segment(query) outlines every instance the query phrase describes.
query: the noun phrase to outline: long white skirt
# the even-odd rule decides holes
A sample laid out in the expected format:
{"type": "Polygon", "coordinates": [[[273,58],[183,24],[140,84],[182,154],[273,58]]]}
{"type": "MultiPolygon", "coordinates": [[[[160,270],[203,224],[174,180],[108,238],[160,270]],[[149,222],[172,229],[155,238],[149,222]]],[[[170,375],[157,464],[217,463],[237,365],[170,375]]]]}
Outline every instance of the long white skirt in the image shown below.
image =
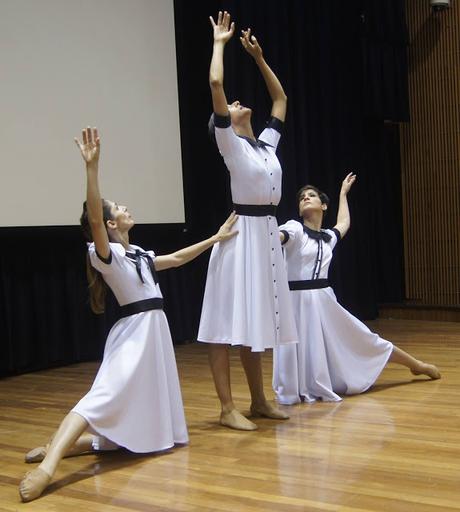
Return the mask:
{"type": "Polygon", "coordinates": [[[90,391],[80,400],[73,410],[85,418],[90,426],[90,430],[118,445],[137,453],[144,453],[165,450],[176,444],[189,442],[174,352],[167,319],[163,311],[154,310],[126,317],[118,321],[111,330],[107,339],[103,360],[90,391]]]}
{"type": "Polygon", "coordinates": [[[393,349],[393,344],[371,332],[364,324],[348,312],[338,302],[331,287],[317,290],[292,291],[291,295],[299,336],[299,345],[278,347],[274,352],[273,387],[278,401],[283,404],[292,404],[300,402],[302,397],[306,402],[320,399],[324,401],[341,401],[339,394],[350,395],[361,393],[367,390],[376,380],[388,361],[393,349]]]}
{"type": "Polygon", "coordinates": [[[276,218],[240,216],[234,228],[239,234],[226,242],[215,245],[210,258],[198,337],[198,341],[248,346],[254,351],[263,351],[281,344],[294,343],[298,340],[292,308],[276,218]]]}

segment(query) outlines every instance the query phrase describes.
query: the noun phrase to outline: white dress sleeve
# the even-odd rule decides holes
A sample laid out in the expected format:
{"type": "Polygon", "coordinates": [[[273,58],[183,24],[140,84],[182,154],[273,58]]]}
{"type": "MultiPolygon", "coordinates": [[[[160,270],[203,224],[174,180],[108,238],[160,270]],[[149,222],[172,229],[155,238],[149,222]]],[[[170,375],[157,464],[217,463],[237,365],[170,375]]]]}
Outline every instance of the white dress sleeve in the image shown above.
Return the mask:
{"type": "Polygon", "coordinates": [[[259,140],[265,142],[274,148],[275,152],[276,151],[281,135],[282,128],[284,123],[278,119],[272,116],[267,126],[262,132],[259,136],[259,140]]]}
{"type": "Polygon", "coordinates": [[[214,113],[214,122],[216,142],[220,153],[225,159],[231,159],[236,156],[241,152],[241,140],[235,133],[231,125],[230,115],[226,116],[219,116],[214,113]]]}
{"type": "Polygon", "coordinates": [[[103,274],[107,274],[113,271],[114,268],[121,265],[126,252],[122,245],[118,243],[109,243],[111,252],[108,258],[106,259],[101,258],[97,253],[94,242],[88,246],[88,253],[90,260],[91,264],[95,269],[103,274]]]}
{"type": "Polygon", "coordinates": [[[331,239],[329,243],[329,244],[331,247],[331,249],[334,249],[337,244],[340,240],[341,239],[340,234],[340,232],[336,229],[326,229],[324,231],[331,235],[331,239]]]}
{"type": "Polygon", "coordinates": [[[282,245],[287,251],[291,250],[301,241],[303,230],[301,223],[294,220],[290,220],[284,224],[279,226],[279,231],[283,233],[285,237],[284,241],[282,245]]]}

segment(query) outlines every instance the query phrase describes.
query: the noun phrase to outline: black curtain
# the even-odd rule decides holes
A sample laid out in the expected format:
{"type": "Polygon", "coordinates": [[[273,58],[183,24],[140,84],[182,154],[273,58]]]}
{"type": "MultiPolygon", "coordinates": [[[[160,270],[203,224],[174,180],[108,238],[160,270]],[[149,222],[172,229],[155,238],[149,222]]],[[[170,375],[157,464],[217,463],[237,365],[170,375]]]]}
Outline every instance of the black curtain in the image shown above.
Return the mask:
{"type": "Polygon", "coordinates": [[[358,180],[349,197],[353,227],[338,249],[332,274],[336,291],[342,303],[361,318],[376,317],[378,302],[398,302],[404,297],[403,282],[402,228],[398,122],[408,120],[408,99],[406,51],[407,39],[404,3],[399,0],[323,0],[319,2],[296,0],[247,1],[241,0],[191,2],[175,0],[176,36],[186,201],[189,227],[194,231],[217,225],[231,209],[227,171],[217,151],[206,137],[207,123],[212,108],[208,82],[208,71],[212,48],[212,35],[208,15],[216,16],[218,9],[230,11],[237,26],[237,32],[225,49],[225,86],[228,102],[237,99],[253,108],[253,124],[256,132],[262,129],[270,111],[270,101],[263,82],[251,58],[242,50],[238,37],[240,29],[251,27],[262,47],[266,58],[282,82],[289,99],[285,130],[278,152],[283,168],[283,193],[278,216],[279,223],[296,216],[295,192],[305,183],[314,184],[329,194],[333,203],[326,218],[326,226],[334,226],[337,209],[337,198],[342,179],[349,170],[358,173],[358,180]]]}
{"type": "MultiPolygon", "coordinates": [[[[113,296],[109,293],[105,315],[94,315],[89,308],[86,277],[86,245],[78,227],[42,227],[38,228],[0,228],[0,241],[2,249],[0,253],[0,376],[8,375],[101,358],[107,333],[119,316],[119,309],[113,296]]],[[[201,275],[206,271],[206,256],[202,255],[188,266],[159,273],[160,284],[165,298],[165,310],[170,322],[173,340],[181,342],[193,339],[200,311],[201,275]]],[[[154,248],[159,255],[171,252],[192,242],[189,233],[182,225],[138,225],[133,228],[131,239],[143,247],[154,248]]]]}
{"type": "MultiPolygon", "coordinates": [[[[333,202],[325,220],[328,227],[335,223],[338,194],[342,179],[349,170],[357,172],[358,180],[349,196],[352,221],[351,231],[338,248],[332,278],[339,300],[354,313],[363,319],[376,317],[378,302],[398,302],[404,297],[398,121],[408,121],[406,34],[403,2],[399,0],[320,0],[227,1],[205,0],[198,2],[175,0],[176,43],[186,221],[185,225],[136,226],[131,234],[133,242],[162,254],[211,235],[231,210],[228,175],[222,160],[207,136],[207,122],[212,109],[208,83],[208,71],[212,48],[212,34],[208,18],[222,8],[230,11],[237,25],[237,33],[227,46],[225,56],[225,87],[229,101],[236,99],[254,108],[253,123],[256,132],[261,131],[269,115],[270,103],[264,84],[251,58],[240,47],[238,31],[250,26],[260,42],[267,60],[282,81],[289,99],[285,130],[278,152],[283,168],[283,196],[279,209],[279,223],[296,216],[295,192],[305,183],[315,184],[329,194],[333,202]]],[[[77,227],[49,227],[45,228],[0,228],[0,376],[97,358],[101,356],[107,331],[117,318],[117,307],[111,298],[105,315],[97,317],[88,308],[85,275],[85,246],[77,227]]],[[[160,283],[166,299],[166,309],[174,341],[178,343],[194,340],[197,330],[207,266],[207,254],[184,267],[160,273],[160,283]]]]}

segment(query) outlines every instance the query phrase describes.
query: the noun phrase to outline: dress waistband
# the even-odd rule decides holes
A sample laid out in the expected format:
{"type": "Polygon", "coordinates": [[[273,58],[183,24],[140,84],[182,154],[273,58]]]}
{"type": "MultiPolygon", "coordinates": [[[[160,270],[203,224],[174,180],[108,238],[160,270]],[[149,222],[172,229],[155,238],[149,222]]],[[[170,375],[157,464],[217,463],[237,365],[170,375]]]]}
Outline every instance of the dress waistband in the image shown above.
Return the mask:
{"type": "Polygon", "coordinates": [[[328,280],[329,279],[315,279],[311,280],[307,280],[289,281],[289,290],[307,290],[320,289],[325,288],[330,286],[328,280]]]}
{"type": "Polygon", "coordinates": [[[237,204],[233,205],[234,210],[238,215],[249,216],[255,216],[259,217],[266,216],[276,216],[276,205],[268,204],[270,205],[255,205],[237,204]]]}
{"type": "Polygon", "coordinates": [[[133,315],[142,312],[153,310],[163,309],[163,298],[156,297],[158,298],[151,298],[138,301],[121,306],[121,318],[133,315]]]}

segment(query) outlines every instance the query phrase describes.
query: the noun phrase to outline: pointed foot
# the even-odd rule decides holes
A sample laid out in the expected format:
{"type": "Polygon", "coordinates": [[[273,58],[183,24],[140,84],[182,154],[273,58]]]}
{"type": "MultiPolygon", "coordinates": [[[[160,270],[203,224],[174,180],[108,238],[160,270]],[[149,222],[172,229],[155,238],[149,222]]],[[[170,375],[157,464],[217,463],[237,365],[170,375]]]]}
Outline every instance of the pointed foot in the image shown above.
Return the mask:
{"type": "Polygon", "coordinates": [[[21,498],[23,502],[28,502],[33,500],[39,497],[43,492],[49,484],[51,480],[51,476],[43,470],[39,468],[36,468],[25,475],[19,486],[19,493],[21,498]]]}

